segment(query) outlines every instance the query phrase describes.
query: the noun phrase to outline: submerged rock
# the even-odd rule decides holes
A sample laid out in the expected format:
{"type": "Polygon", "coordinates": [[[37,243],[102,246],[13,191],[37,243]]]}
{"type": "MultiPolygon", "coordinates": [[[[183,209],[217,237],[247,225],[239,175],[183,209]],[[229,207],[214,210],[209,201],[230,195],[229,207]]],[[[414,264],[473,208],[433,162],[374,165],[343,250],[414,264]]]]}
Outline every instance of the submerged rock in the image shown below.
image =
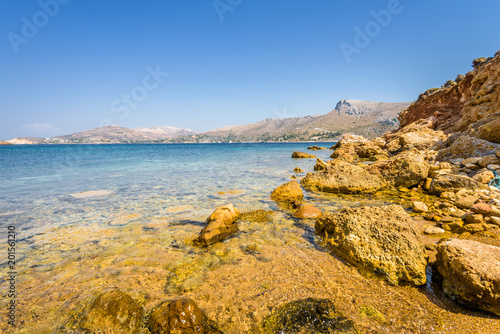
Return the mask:
{"type": "Polygon", "coordinates": [[[188,298],[180,298],[175,300],[163,302],[152,310],[149,316],[148,328],[152,334],[169,334],[173,333],[192,334],[217,334],[222,333],[213,322],[209,320],[205,314],[197,305],[194,301],[188,298]]]}
{"type": "Polygon", "coordinates": [[[118,289],[115,289],[110,291],[104,292],[96,296],[86,308],[83,316],[79,323],[76,327],[84,331],[88,331],[92,333],[108,333],[112,334],[123,333],[138,333],[142,325],[143,321],[144,311],[141,305],[131,297],[118,289]]]}
{"type": "Polygon", "coordinates": [[[307,205],[303,205],[299,210],[294,213],[294,217],[296,218],[303,219],[315,219],[320,217],[321,215],[321,211],[315,207],[313,206],[307,205]]]}
{"type": "Polygon", "coordinates": [[[369,174],[365,169],[359,166],[345,162],[339,162],[329,166],[328,170],[318,173],[309,173],[301,181],[301,185],[307,189],[323,191],[323,192],[340,193],[373,193],[385,186],[384,181],[378,176],[369,174]]]}
{"type": "Polygon", "coordinates": [[[349,320],[336,310],[334,305],[330,300],[324,299],[308,298],[288,303],[280,307],[270,315],[263,319],[262,323],[258,327],[251,330],[250,333],[254,334],[259,333],[264,333],[268,334],[273,333],[301,334],[324,333],[344,333],[353,334],[358,333],[354,325],[353,321],[349,320]]]}
{"type": "Polygon", "coordinates": [[[426,283],[425,271],[427,263],[424,245],[419,242],[419,232],[411,218],[402,207],[395,205],[380,207],[371,207],[367,206],[356,208],[348,208],[334,214],[325,214],[316,221],[316,232],[325,237],[326,241],[333,246],[333,251],[338,255],[357,267],[363,273],[374,273],[383,277],[392,284],[408,283],[419,286],[426,283]]]}
{"type": "Polygon", "coordinates": [[[458,302],[467,306],[484,310],[500,316],[500,248],[469,240],[452,239],[438,245],[436,260],[436,267],[443,279],[442,283],[444,292],[448,296],[458,302]]]}
{"type": "Polygon", "coordinates": [[[324,147],[320,147],[315,145],[316,146],[311,146],[306,149],[309,149],[315,151],[320,150],[324,150],[328,149],[324,147]]]}
{"type": "Polygon", "coordinates": [[[299,152],[295,151],[294,153],[293,151],[292,158],[316,158],[316,156],[306,153],[302,152],[299,152]]]}
{"type": "Polygon", "coordinates": [[[195,245],[203,246],[207,246],[224,240],[235,234],[239,231],[236,219],[238,218],[239,212],[231,203],[215,210],[207,219],[207,226],[203,228],[198,237],[193,241],[195,245]]]}
{"type": "Polygon", "coordinates": [[[270,196],[272,200],[285,207],[286,208],[294,208],[298,207],[301,203],[303,199],[303,193],[299,183],[296,181],[291,181],[278,187],[272,192],[270,196]]]}

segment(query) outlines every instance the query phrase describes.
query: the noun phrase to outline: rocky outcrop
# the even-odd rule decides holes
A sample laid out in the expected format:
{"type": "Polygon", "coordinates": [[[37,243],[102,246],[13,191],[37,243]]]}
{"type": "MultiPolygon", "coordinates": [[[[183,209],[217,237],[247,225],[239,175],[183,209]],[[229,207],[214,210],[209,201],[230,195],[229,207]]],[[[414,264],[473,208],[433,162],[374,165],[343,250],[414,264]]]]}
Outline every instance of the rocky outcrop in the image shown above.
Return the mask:
{"type": "Polygon", "coordinates": [[[325,214],[316,221],[316,231],[325,238],[326,242],[332,246],[335,253],[357,267],[363,272],[374,273],[383,277],[392,284],[408,283],[419,286],[426,283],[425,271],[427,263],[424,246],[419,242],[419,233],[411,218],[402,207],[395,205],[380,207],[369,207],[349,208],[333,214],[325,214]]]}
{"type": "Polygon", "coordinates": [[[398,187],[408,187],[416,185],[427,178],[429,169],[428,165],[423,158],[416,152],[411,151],[409,152],[404,152],[386,160],[376,162],[366,168],[366,171],[383,179],[388,185],[398,187]]]}
{"type": "Polygon", "coordinates": [[[85,332],[86,331],[93,333],[102,333],[102,329],[106,329],[106,333],[111,333],[116,334],[139,333],[143,321],[144,311],[141,305],[131,297],[118,289],[108,291],[98,294],[83,311],[83,316],[79,322],[75,327],[85,332]]]}
{"type": "Polygon", "coordinates": [[[216,209],[207,219],[207,226],[204,227],[197,238],[193,242],[195,245],[206,246],[222,241],[236,234],[239,230],[236,221],[240,212],[231,204],[224,206],[216,209]]]}
{"type": "Polygon", "coordinates": [[[305,188],[311,190],[316,190],[324,192],[337,193],[373,193],[385,186],[384,181],[378,176],[369,174],[366,170],[359,166],[345,162],[339,162],[336,164],[332,165],[325,171],[317,173],[309,173],[301,181],[301,185],[305,188]]]}
{"type": "Polygon", "coordinates": [[[309,149],[315,151],[320,150],[324,150],[328,149],[324,147],[320,147],[315,145],[316,146],[311,146],[306,149],[309,149]]]}
{"type": "Polygon", "coordinates": [[[163,302],[152,310],[149,316],[148,328],[152,334],[166,334],[175,333],[198,334],[220,334],[222,333],[213,322],[209,320],[205,314],[194,301],[188,298],[180,298],[175,300],[163,302]]]}
{"type": "Polygon", "coordinates": [[[474,70],[437,90],[429,91],[421,95],[417,101],[401,112],[398,118],[402,127],[415,121],[433,116],[438,119],[436,129],[442,130],[446,133],[462,132],[474,137],[496,143],[500,143],[500,121],[499,117],[500,95],[500,51],[493,58],[474,63],[474,70]]]}
{"type": "Polygon", "coordinates": [[[293,158],[297,159],[302,158],[316,158],[316,156],[307,153],[301,152],[295,151],[297,152],[293,152],[292,157],[293,158]]]}
{"type": "Polygon", "coordinates": [[[370,159],[370,158],[383,155],[388,156],[388,153],[382,149],[380,145],[375,142],[370,141],[362,136],[360,136],[348,133],[343,135],[337,144],[331,147],[335,150],[330,157],[336,159],[352,162],[358,159],[370,159]]]}
{"type": "Polygon", "coordinates": [[[386,142],[385,149],[392,153],[396,153],[402,151],[414,149],[420,150],[437,149],[442,148],[447,137],[442,131],[434,131],[438,120],[432,116],[426,119],[423,119],[407,125],[396,132],[391,132],[384,134],[383,138],[386,142]]]}
{"type": "Polygon", "coordinates": [[[442,283],[445,294],[458,302],[467,306],[487,311],[500,316],[500,248],[469,240],[452,239],[442,243],[437,247],[436,267],[443,279],[442,283]]]}
{"type": "Polygon", "coordinates": [[[285,208],[294,208],[298,207],[301,203],[303,199],[303,193],[298,182],[296,181],[291,181],[278,187],[272,192],[270,196],[272,200],[276,202],[281,206],[285,208]]]}
{"type": "Polygon", "coordinates": [[[353,334],[358,333],[352,321],[348,319],[336,310],[334,305],[330,300],[324,299],[308,298],[288,303],[278,308],[270,315],[263,319],[262,323],[257,327],[253,329],[249,332],[253,334],[262,333],[337,333],[353,334]]]}

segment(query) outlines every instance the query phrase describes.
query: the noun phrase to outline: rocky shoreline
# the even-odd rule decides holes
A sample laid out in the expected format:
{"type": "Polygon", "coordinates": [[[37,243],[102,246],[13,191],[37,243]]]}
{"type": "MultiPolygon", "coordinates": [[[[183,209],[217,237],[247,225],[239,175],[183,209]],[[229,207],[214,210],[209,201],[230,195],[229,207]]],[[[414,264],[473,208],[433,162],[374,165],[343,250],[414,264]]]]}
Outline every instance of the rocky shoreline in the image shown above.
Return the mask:
{"type": "MultiPolygon", "coordinates": [[[[399,286],[417,290],[428,283],[431,275],[435,288],[452,301],[495,318],[500,316],[500,189],[490,184],[500,171],[500,51],[494,58],[474,60],[474,71],[445,84],[441,89],[429,90],[400,114],[401,129],[371,140],[352,134],[345,134],[332,148],[331,161],[317,159],[314,168],[303,177],[301,168],[294,169],[293,180],[278,187],[269,195],[281,211],[297,220],[312,220],[317,237],[315,246],[326,250],[355,268],[368,279],[382,281],[389,286],[399,286]],[[377,196],[386,198],[387,205],[346,208],[335,212],[321,212],[303,193],[310,193],[377,196]]],[[[119,290],[111,290],[97,296],[82,307],[80,316],[68,322],[63,328],[64,332],[93,333],[107,327],[110,333],[222,333],[221,328],[200,309],[194,300],[182,296],[173,300],[165,300],[148,312],[128,295],[119,290]]],[[[312,295],[280,306],[251,329],[249,333],[359,333],[356,323],[336,310],[335,302],[312,295]]],[[[273,213],[259,210],[241,213],[232,204],[215,209],[198,236],[191,245],[206,249],[240,233],[238,225],[243,218],[266,222],[273,213]]],[[[388,321],[378,310],[367,306],[362,311],[381,322],[388,321]]],[[[303,152],[294,152],[292,158],[316,159],[314,155],[303,152]]],[[[314,151],[322,148],[314,146],[307,148],[314,151]]],[[[500,318],[495,319],[500,330],[500,318]]]]}

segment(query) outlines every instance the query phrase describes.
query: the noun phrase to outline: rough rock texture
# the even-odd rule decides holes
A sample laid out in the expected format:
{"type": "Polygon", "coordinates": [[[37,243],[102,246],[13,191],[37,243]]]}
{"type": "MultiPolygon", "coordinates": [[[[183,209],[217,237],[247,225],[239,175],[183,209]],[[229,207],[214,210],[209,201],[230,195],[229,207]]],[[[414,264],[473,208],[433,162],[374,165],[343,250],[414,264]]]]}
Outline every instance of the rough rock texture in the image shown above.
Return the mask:
{"type": "Polygon", "coordinates": [[[194,334],[209,334],[222,333],[213,322],[207,319],[207,317],[194,301],[188,298],[180,298],[175,300],[162,303],[151,311],[148,323],[148,328],[152,334],[169,334],[173,333],[194,334]]]}
{"type": "Polygon", "coordinates": [[[476,173],[476,174],[472,176],[472,178],[480,183],[485,184],[487,184],[495,177],[492,171],[486,170],[481,170],[476,173]]]}
{"type": "Polygon", "coordinates": [[[312,219],[319,218],[321,215],[321,211],[315,207],[313,206],[307,205],[303,205],[299,210],[294,213],[294,217],[296,218],[303,219],[312,219]]]}
{"type": "Polygon", "coordinates": [[[298,207],[303,199],[303,193],[299,183],[296,181],[291,181],[278,187],[272,192],[270,196],[272,200],[283,206],[287,208],[292,207],[298,207]]]}
{"type": "Polygon", "coordinates": [[[327,163],[325,163],[322,159],[318,158],[316,161],[316,165],[314,167],[314,171],[323,171],[327,169],[328,167],[327,163]]]}
{"type": "Polygon", "coordinates": [[[302,333],[306,334],[311,333],[344,333],[353,334],[358,333],[354,326],[353,322],[345,317],[336,310],[334,304],[329,300],[325,299],[307,298],[308,299],[299,300],[288,303],[278,308],[270,315],[263,319],[262,323],[256,328],[252,329],[251,333],[278,333],[297,334],[302,333]]]}
{"type": "Polygon", "coordinates": [[[373,157],[378,156],[388,155],[388,153],[379,146],[377,142],[373,142],[361,136],[354,135],[349,133],[343,135],[337,144],[331,148],[335,150],[330,157],[334,159],[339,159],[350,162],[360,158],[363,159],[369,159],[373,157]]]}
{"type": "Polygon", "coordinates": [[[492,155],[496,150],[500,149],[500,144],[493,143],[485,140],[476,138],[466,135],[461,135],[456,139],[452,142],[450,146],[444,149],[440,150],[437,156],[437,160],[447,160],[459,158],[479,157],[492,155]]]}
{"type": "Polygon", "coordinates": [[[207,246],[222,241],[235,234],[239,231],[236,221],[240,212],[231,204],[224,206],[216,209],[207,219],[207,226],[204,227],[197,238],[193,241],[195,245],[203,246],[207,246]]]}
{"type": "Polygon", "coordinates": [[[138,333],[142,324],[144,313],[142,306],[128,295],[117,289],[105,292],[98,295],[86,308],[83,316],[77,328],[95,333],[108,333],[112,334],[121,333],[138,333]]]}
{"type": "Polygon", "coordinates": [[[442,131],[434,131],[437,123],[437,119],[431,116],[431,117],[414,122],[400,129],[396,132],[391,132],[384,134],[383,138],[387,142],[385,147],[389,152],[394,153],[401,151],[414,149],[423,150],[440,148],[444,143],[447,137],[442,131]]]}
{"type": "Polygon", "coordinates": [[[306,153],[302,152],[296,152],[298,151],[294,152],[293,151],[292,158],[316,158],[316,156],[306,153]]]}
{"type": "Polygon", "coordinates": [[[483,187],[483,185],[469,177],[460,175],[439,175],[431,181],[429,192],[432,194],[439,195],[444,192],[448,192],[451,191],[456,192],[463,188],[470,189],[478,189],[483,187]]]}
{"type": "Polygon", "coordinates": [[[500,53],[497,53],[493,59],[474,64],[474,70],[468,73],[458,83],[445,86],[441,89],[420,96],[418,100],[399,114],[400,127],[403,127],[415,121],[433,116],[438,119],[436,129],[445,131],[445,133],[464,132],[480,139],[484,139],[491,142],[500,143],[500,118],[498,118],[500,102],[500,53]]]}
{"type": "Polygon", "coordinates": [[[500,248],[469,240],[452,239],[442,243],[437,247],[436,267],[443,279],[443,291],[450,297],[458,302],[470,307],[481,309],[500,316],[500,248]]]}
{"type": "Polygon", "coordinates": [[[349,208],[333,214],[327,214],[317,220],[315,228],[318,234],[324,236],[326,241],[333,246],[333,251],[339,256],[345,259],[357,267],[363,272],[377,273],[393,284],[408,283],[419,286],[426,283],[425,271],[427,263],[424,246],[419,240],[419,232],[411,218],[402,207],[395,205],[380,207],[369,207],[349,208]]]}
{"type": "Polygon", "coordinates": [[[466,196],[457,200],[455,203],[456,206],[463,209],[468,209],[473,205],[474,205],[478,198],[474,196],[466,196]]]}
{"type": "Polygon", "coordinates": [[[331,166],[325,171],[317,173],[309,173],[301,180],[301,184],[304,188],[312,190],[317,190],[325,192],[338,193],[373,193],[385,186],[384,181],[378,176],[369,174],[366,170],[359,166],[345,162],[341,162],[331,166]]]}
{"type": "Polygon", "coordinates": [[[429,169],[428,165],[418,153],[412,151],[408,151],[399,154],[387,160],[376,162],[366,168],[369,173],[381,177],[389,185],[397,187],[408,187],[416,185],[427,178],[429,169]]]}
{"type": "Polygon", "coordinates": [[[297,167],[295,169],[294,167],[294,172],[297,173],[302,173],[303,171],[301,168],[297,167]]]}

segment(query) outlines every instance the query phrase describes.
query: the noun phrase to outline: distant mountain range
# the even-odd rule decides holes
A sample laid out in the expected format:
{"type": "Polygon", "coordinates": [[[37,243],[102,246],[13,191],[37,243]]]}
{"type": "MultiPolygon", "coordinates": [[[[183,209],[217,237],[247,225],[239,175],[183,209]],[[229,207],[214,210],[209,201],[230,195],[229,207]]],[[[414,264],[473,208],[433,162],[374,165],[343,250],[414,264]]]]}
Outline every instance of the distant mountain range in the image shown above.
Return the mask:
{"type": "Polygon", "coordinates": [[[135,128],[131,129],[115,125],[111,125],[68,135],[55,137],[47,139],[30,137],[16,138],[6,141],[13,144],[69,143],[131,143],[154,142],[227,142],[262,141],[281,141],[332,140],[344,132],[352,132],[370,138],[375,137],[398,127],[397,117],[400,112],[408,107],[411,103],[388,103],[353,100],[340,100],[334,110],[326,114],[310,116],[266,119],[252,124],[229,126],[201,133],[187,129],[164,126],[145,128],[135,128]]]}

